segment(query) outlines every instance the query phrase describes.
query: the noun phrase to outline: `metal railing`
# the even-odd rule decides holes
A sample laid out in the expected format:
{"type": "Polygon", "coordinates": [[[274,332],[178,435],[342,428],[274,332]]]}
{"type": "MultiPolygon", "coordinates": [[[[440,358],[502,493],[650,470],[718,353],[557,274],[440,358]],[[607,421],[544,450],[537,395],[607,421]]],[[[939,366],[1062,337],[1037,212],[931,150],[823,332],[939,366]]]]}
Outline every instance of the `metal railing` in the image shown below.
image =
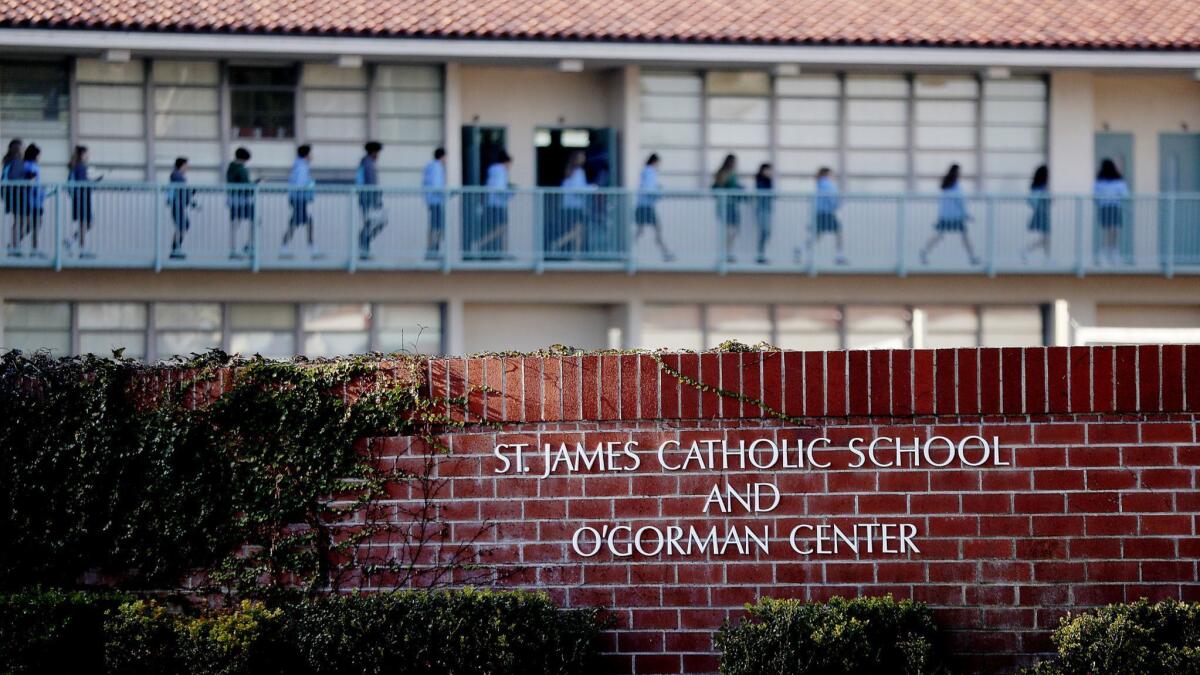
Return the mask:
{"type": "Polygon", "coordinates": [[[79,184],[10,182],[0,186],[4,207],[0,267],[289,270],[466,270],[470,269],[740,272],[919,274],[923,273],[996,274],[1200,273],[1200,194],[1134,195],[1106,208],[1089,195],[1048,195],[1040,202],[1025,195],[983,194],[964,198],[968,217],[961,230],[940,220],[938,194],[845,194],[833,212],[816,195],[792,193],[669,191],[647,194],[621,189],[566,190],[461,188],[432,193],[420,189],[319,186],[299,192],[280,185],[79,184]],[[1043,245],[1041,223],[1048,229],[1048,244],[1043,245]]]}

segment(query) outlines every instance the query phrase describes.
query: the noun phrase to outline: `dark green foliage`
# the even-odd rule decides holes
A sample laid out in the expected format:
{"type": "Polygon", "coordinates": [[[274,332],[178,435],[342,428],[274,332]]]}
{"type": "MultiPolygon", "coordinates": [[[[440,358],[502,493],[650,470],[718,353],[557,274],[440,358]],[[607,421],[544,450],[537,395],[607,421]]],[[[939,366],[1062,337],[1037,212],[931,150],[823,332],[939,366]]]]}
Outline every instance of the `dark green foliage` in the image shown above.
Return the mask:
{"type": "Polygon", "coordinates": [[[99,672],[103,662],[104,645],[102,628],[106,611],[117,607],[125,598],[115,594],[95,594],[34,590],[0,596],[0,674],[99,672]]]}
{"type": "MultiPolygon", "coordinates": [[[[354,444],[357,439],[374,434],[422,434],[430,420],[430,402],[417,397],[416,378],[384,379],[378,364],[368,358],[313,364],[235,359],[217,351],[169,367],[178,381],[161,391],[143,392],[147,381],[166,383],[165,370],[127,360],[86,357],[55,359],[46,354],[0,354],[0,445],[6,453],[0,472],[0,542],[0,588],[20,588],[33,584],[74,586],[91,579],[136,588],[171,588],[193,573],[212,584],[239,591],[286,587],[309,591],[337,582],[333,560],[353,559],[349,551],[378,530],[367,526],[352,536],[332,538],[327,524],[380,496],[387,480],[412,479],[380,471],[354,444]],[[220,375],[231,379],[222,396],[194,407],[187,395],[220,375]],[[347,403],[345,389],[371,379],[365,394],[347,403]],[[329,506],[328,495],[349,495],[340,507],[329,506]]],[[[396,359],[391,364],[418,366],[417,359],[396,359]]]]}
{"type": "Polygon", "coordinates": [[[1056,659],[1041,663],[1025,672],[1036,675],[1200,675],[1200,604],[1166,600],[1153,604],[1143,599],[1135,603],[1115,604],[1087,612],[1064,617],[1052,637],[1059,653],[1056,659]]]}
{"type": "Polygon", "coordinates": [[[356,675],[385,673],[428,674],[459,673],[522,674],[526,673],[567,674],[591,672],[597,660],[596,638],[604,623],[595,610],[559,610],[543,595],[524,592],[493,592],[467,590],[438,592],[416,591],[311,599],[270,609],[261,604],[244,602],[234,610],[187,618],[171,614],[155,603],[141,601],[125,605],[112,615],[106,627],[108,672],[114,675],[136,674],[225,675],[356,675]]]}
{"type": "Polygon", "coordinates": [[[749,616],[740,622],[728,623],[717,633],[716,646],[721,651],[720,668],[727,675],[839,675],[889,673],[921,674],[942,672],[937,630],[928,606],[907,600],[898,602],[888,597],[834,598],[825,603],[805,603],[801,601],[764,598],[746,608],[749,616]]]}

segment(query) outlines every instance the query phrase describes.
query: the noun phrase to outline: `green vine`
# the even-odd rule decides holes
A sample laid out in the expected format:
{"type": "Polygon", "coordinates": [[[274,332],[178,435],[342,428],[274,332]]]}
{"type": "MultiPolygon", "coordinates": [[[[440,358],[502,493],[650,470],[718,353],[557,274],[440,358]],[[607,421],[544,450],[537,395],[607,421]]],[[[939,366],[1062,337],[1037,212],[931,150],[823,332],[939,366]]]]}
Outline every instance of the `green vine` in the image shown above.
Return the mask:
{"type": "Polygon", "coordinates": [[[451,544],[435,503],[445,482],[436,477],[435,464],[446,449],[435,432],[462,425],[450,412],[465,405],[465,396],[435,400],[421,394],[423,357],[370,356],[311,363],[237,358],[215,351],[157,368],[125,359],[88,356],[62,359],[11,352],[0,357],[0,444],[7,456],[0,478],[6,512],[0,524],[0,586],[11,588],[37,583],[65,586],[107,583],[133,588],[175,588],[255,594],[364,586],[384,577],[389,585],[437,585],[461,570],[487,572],[477,565],[476,536],[451,544]],[[381,444],[368,440],[388,436],[418,438],[425,446],[400,460],[380,458],[381,444]],[[379,503],[400,486],[408,497],[397,506],[379,503]],[[188,374],[168,387],[154,386],[176,373],[188,374]]]}

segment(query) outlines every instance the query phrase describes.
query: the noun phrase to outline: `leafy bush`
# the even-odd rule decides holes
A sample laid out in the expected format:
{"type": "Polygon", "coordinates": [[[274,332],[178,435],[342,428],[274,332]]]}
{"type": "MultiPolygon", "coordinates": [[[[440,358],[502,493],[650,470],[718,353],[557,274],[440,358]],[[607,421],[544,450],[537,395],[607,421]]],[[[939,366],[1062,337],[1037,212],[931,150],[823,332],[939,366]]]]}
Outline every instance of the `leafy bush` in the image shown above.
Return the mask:
{"type": "Polygon", "coordinates": [[[604,623],[596,610],[558,610],[544,593],[466,591],[410,591],[313,599],[269,609],[260,603],[244,602],[232,611],[205,613],[198,617],[176,616],[154,602],[138,601],[122,605],[107,622],[107,670],[115,675],[137,674],[236,675],[244,674],[351,675],[385,673],[433,674],[478,672],[496,675],[532,673],[586,673],[596,667],[596,638],[604,623]]]}
{"type": "Polygon", "coordinates": [[[1084,613],[1064,616],[1051,638],[1057,648],[1057,658],[1039,664],[1025,672],[1037,675],[1078,675],[1103,673],[1107,675],[1200,675],[1200,604],[1166,600],[1153,604],[1143,599],[1135,603],[1115,604],[1084,613]]]}
{"type": "Polygon", "coordinates": [[[847,599],[835,597],[825,603],[807,603],[797,600],[763,598],[747,607],[748,616],[740,622],[726,623],[717,634],[716,645],[721,652],[720,669],[725,675],[759,675],[769,673],[796,675],[874,674],[884,672],[914,675],[941,672],[942,666],[937,642],[938,633],[927,605],[906,600],[898,603],[888,596],[847,599]]]}
{"type": "Polygon", "coordinates": [[[115,607],[125,598],[115,594],[70,593],[35,589],[0,596],[0,673],[6,674],[69,672],[100,672],[102,664],[104,648],[102,627],[106,611],[115,607]]]}

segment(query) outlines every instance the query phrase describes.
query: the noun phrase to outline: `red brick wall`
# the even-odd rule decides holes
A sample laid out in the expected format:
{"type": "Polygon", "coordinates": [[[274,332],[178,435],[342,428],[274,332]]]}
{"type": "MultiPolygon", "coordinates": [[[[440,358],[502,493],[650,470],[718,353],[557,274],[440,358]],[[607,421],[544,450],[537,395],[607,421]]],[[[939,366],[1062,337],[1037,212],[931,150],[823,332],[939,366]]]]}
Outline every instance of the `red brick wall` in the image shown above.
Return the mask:
{"type": "MultiPolygon", "coordinates": [[[[438,469],[450,479],[440,504],[457,537],[491,522],[484,546],[492,551],[489,562],[514,573],[507,583],[543,589],[568,606],[597,604],[612,608],[619,623],[606,645],[618,672],[704,672],[716,670],[712,632],[759,595],[821,600],[834,595],[892,594],[933,604],[965,668],[1003,672],[1050,648],[1047,634],[1066,610],[1144,597],[1200,600],[1197,465],[1196,409],[1200,404],[1200,346],[692,354],[663,356],[663,364],[704,385],[740,393],[755,402],[682,383],[648,355],[615,355],[434,360],[428,365],[429,388],[434,395],[467,396],[466,428],[447,435],[451,452],[438,469]],[[637,526],[769,524],[781,541],[768,555],[580,557],[570,548],[571,537],[580,526],[619,523],[637,526]],[[663,440],[811,439],[820,436],[832,438],[829,469],[773,471],[663,471],[654,451],[663,440]],[[852,437],[999,436],[1005,466],[850,469],[846,445],[852,437]],[[557,475],[541,480],[537,462],[529,475],[496,474],[495,444],[621,441],[639,440],[643,461],[636,472],[557,475]],[[920,553],[802,556],[788,548],[786,534],[797,523],[916,522],[920,553]],[[713,484],[772,481],[783,497],[774,512],[705,515],[701,510],[713,484]],[[759,403],[790,417],[765,416],[759,403]]],[[[384,454],[406,454],[406,439],[372,439],[384,454]]]]}

